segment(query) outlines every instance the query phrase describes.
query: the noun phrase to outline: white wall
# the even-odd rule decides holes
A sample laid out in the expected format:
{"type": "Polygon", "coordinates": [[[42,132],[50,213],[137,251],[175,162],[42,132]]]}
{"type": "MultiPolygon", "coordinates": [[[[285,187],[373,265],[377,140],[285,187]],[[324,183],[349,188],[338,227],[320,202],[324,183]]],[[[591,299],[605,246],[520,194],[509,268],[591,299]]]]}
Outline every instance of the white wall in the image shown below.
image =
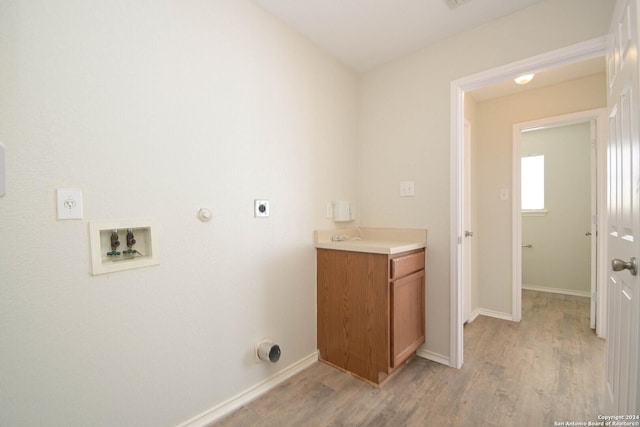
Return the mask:
{"type": "Polygon", "coordinates": [[[512,205],[511,200],[503,201],[499,199],[500,188],[512,189],[512,162],[513,124],[520,123],[576,112],[596,109],[606,105],[606,86],[604,74],[597,74],[561,84],[482,102],[477,104],[476,119],[479,129],[478,142],[479,146],[478,167],[479,180],[478,227],[479,255],[479,307],[508,315],[512,315],[511,276],[512,272],[510,263],[504,261],[511,259],[512,243],[511,229],[512,205]]]}
{"type": "MultiPolygon", "coordinates": [[[[549,0],[446,40],[400,60],[391,63],[365,75],[362,80],[360,100],[359,191],[359,209],[362,225],[424,227],[429,229],[429,264],[427,268],[427,351],[445,357],[449,356],[450,312],[449,206],[450,88],[451,81],[479,72],[606,34],[613,3],[599,0],[549,0]],[[398,190],[399,182],[408,179],[415,180],[416,198],[399,198],[398,190]]],[[[503,152],[499,160],[509,159],[510,152],[503,152]]],[[[499,240],[510,241],[507,235],[499,240]]]]}
{"type": "Polygon", "coordinates": [[[176,425],[257,384],[316,349],[313,229],[334,226],[324,218],[324,204],[333,199],[357,199],[363,226],[429,227],[427,350],[446,356],[449,351],[449,84],[453,79],[605,34],[612,5],[603,0],[551,0],[450,39],[362,76],[361,80],[246,0],[171,0],[128,2],[18,0],[0,3],[0,141],[7,146],[7,192],[0,205],[0,425],[176,425]],[[160,266],[93,277],[89,273],[88,221],[96,220],[155,218],[162,226],[162,257],[160,266]],[[84,191],[85,219],[63,222],[55,220],[55,188],[78,187],[84,191]],[[283,357],[277,365],[254,364],[252,353],[256,339],[271,335],[282,344],[283,357]],[[253,198],[270,198],[272,215],[267,221],[252,218],[253,198]],[[398,183],[408,178],[416,181],[416,198],[398,198],[398,183]],[[200,223],[195,216],[200,207],[210,207],[215,214],[211,223],[200,223]]]}
{"type": "Polygon", "coordinates": [[[357,76],[246,0],[163,0],[159,1],[23,0],[0,3],[0,141],[7,146],[7,195],[0,199],[0,425],[137,425],[176,425],[257,384],[316,350],[314,229],[333,226],[324,218],[325,203],[333,199],[356,200],[357,76]],[[99,276],[90,276],[88,220],[157,219],[162,229],[162,258],[159,266],[99,276]],[[56,221],[55,189],[70,187],[84,190],[84,220],[56,221]],[[282,359],[275,365],[253,363],[253,344],[264,336],[274,337],[283,349],[282,359]],[[271,218],[258,220],[253,218],[253,198],[271,199],[271,218]],[[198,222],[196,213],[203,206],[215,212],[211,223],[198,222]]]}
{"type": "Polygon", "coordinates": [[[531,248],[522,248],[522,288],[529,287],[547,289],[553,292],[585,295],[590,296],[591,284],[591,238],[584,236],[591,228],[591,124],[587,122],[577,124],[523,132],[521,136],[522,155],[544,155],[545,205],[546,215],[531,215],[523,214],[521,223],[523,244],[532,244],[531,248]]]}

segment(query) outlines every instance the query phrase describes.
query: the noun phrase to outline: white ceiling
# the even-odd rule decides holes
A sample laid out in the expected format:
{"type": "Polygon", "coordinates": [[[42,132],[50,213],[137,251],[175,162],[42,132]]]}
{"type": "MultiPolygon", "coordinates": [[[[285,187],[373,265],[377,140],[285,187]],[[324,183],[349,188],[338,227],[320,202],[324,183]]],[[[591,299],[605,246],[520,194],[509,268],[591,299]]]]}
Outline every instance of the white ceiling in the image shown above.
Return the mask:
{"type": "Polygon", "coordinates": [[[252,0],[257,4],[336,57],[350,67],[358,71],[370,70],[384,63],[415,52],[435,42],[530,6],[543,0],[472,0],[453,9],[449,8],[447,0],[252,0]]]}

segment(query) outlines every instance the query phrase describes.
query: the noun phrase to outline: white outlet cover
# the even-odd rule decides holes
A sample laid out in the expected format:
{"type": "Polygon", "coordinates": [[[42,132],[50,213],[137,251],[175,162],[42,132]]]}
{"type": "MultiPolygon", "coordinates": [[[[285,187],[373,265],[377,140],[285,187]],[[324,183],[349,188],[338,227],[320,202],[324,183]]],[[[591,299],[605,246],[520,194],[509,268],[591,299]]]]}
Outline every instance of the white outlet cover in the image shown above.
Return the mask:
{"type": "Polygon", "coordinates": [[[403,197],[410,197],[415,196],[415,190],[414,181],[401,181],[400,184],[400,196],[403,197]]]}
{"type": "Polygon", "coordinates": [[[83,204],[82,191],[78,189],[57,189],[57,218],[60,220],[83,219],[83,204]]]}
{"type": "Polygon", "coordinates": [[[261,217],[269,217],[270,211],[269,205],[269,201],[268,200],[260,199],[256,199],[254,202],[254,214],[256,218],[261,217]]]}

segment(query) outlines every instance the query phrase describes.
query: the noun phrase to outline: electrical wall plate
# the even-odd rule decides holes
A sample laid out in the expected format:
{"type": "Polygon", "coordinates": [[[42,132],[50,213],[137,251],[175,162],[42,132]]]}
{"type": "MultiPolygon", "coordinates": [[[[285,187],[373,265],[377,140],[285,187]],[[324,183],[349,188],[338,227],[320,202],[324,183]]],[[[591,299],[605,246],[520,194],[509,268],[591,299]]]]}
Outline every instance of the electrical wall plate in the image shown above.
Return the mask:
{"type": "Polygon", "coordinates": [[[92,275],[103,274],[159,264],[160,252],[160,232],[158,222],[146,220],[99,222],[89,222],[92,269],[92,275]],[[128,236],[130,230],[135,241],[130,249],[127,245],[131,240],[128,236]],[[114,231],[117,236],[118,246],[112,246],[115,240],[114,231]]]}
{"type": "Polygon", "coordinates": [[[57,190],[57,218],[60,220],[83,219],[83,202],[82,191],[78,189],[61,189],[63,188],[57,190]]]}
{"type": "Polygon", "coordinates": [[[269,206],[269,202],[268,200],[260,199],[256,199],[254,202],[254,215],[256,218],[259,217],[269,217],[270,211],[269,206]]]}
{"type": "Polygon", "coordinates": [[[401,181],[400,184],[400,197],[411,197],[415,196],[415,186],[414,181],[401,181]]]}

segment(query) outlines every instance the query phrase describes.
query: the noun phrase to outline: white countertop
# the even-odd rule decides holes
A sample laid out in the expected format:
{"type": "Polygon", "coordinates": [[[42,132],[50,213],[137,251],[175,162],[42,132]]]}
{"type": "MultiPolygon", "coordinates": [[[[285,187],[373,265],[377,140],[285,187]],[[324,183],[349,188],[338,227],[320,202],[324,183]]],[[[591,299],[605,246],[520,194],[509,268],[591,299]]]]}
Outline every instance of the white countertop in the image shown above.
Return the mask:
{"type": "Polygon", "coordinates": [[[427,229],[391,229],[369,228],[363,228],[359,229],[347,229],[319,230],[314,233],[315,248],[349,251],[385,254],[395,254],[407,251],[425,248],[427,241],[427,229]],[[341,236],[346,240],[338,241],[331,240],[336,236],[341,236]]]}

